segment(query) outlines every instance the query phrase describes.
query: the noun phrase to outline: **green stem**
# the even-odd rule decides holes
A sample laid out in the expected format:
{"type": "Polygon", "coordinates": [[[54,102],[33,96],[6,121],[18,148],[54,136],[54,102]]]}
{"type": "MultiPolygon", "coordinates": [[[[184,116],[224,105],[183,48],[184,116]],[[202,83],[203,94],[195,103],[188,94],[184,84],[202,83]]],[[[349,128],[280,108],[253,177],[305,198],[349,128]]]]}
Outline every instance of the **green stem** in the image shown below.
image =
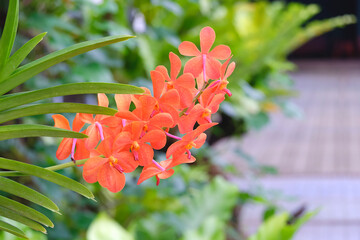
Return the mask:
{"type": "MultiPolygon", "coordinates": [[[[45,168],[45,169],[53,171],[55,171],[63,169],[70,167],[81,165],[85,163],[88,159],[82,159],[84,160],[80,160],[76,161],[76,165],[74,162],[69,162],[53,166],[45,168]]],[[[26,176],[26,174],[24,174],[18,171],[0,171],[0,176],[26,176]]]]}

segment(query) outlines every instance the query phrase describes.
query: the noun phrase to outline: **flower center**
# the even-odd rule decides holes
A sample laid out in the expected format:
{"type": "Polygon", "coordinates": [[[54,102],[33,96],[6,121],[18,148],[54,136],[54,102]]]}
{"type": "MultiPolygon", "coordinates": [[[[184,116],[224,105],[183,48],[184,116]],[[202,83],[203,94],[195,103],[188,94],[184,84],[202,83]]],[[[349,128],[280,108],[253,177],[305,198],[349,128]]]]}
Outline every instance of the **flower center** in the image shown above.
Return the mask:
{"type": "Polygon", "coordinates": [[[220,83],[220,85],[219,89],[222,90],[227,87],[227,84],[230,83],[226,80],[222,80],[220,83]]]}
{"type": "Polygon", "coordinates": [[[168,90],[173,89],[174,89],[174,85],[173,81],[169,82],[168,81],[167,88],[168,90]]]}
{"type": "Polygon", "coordinates": [[[143,130],[145,133],[148,129],[148,125],[146,123],[143,128],[143,130]]]}
{"type": "Polygon", "coordinates": [[[156,103],[154,107],[155,112],[156,111],[159,111],[160,108],[158,103],[156,103]]]}
{"type": "Polygon", "coordinates": [[[189,149],[187,150],[194,148],[192,147],[196,147],[196,144],[192,141],[188,143],[185,147],[187,149],[189,149]]]}
{"type": "Polygon", "coordinates": [[[112,156],[110,156],[109,159],[110,165],[113,166],[117,164],[118,163],[118,159],[112,156]]]}
{"type": "Polygon", "coordinates": [[[212,112],[211,111],[210,109],[206,108],[205,108],[203,113],[202,116],[204,118],[210,116],[212,112]]]}
{"type": "Polygon", "coordinates": [[[131,146],[131,150],[134,151],[138,151],[140,148],[140,146],[137,141],[134,141],[131,146]]]}

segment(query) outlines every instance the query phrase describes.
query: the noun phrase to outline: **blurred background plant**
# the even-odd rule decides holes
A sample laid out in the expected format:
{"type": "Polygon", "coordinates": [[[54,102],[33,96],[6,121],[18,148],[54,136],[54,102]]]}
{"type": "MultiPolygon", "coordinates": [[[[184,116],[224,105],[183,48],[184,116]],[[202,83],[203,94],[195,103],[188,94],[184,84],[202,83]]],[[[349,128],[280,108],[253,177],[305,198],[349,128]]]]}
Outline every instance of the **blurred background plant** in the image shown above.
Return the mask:
{"type": "MultiPolygon", "coordinates": [[[[219,161],[211,153],[211,144],[222,138],[243,136],[250,128],[260,129],[269,122],[269,113],[280,111],[291,117],[301,117],[301,111],[290,99],[298,94],[293,87],[293,82],[287,73],[296,67],[286,59],[290,53],[310,39],[338,27],[343,27],[356,21],[354,16],[346,15],[324,20],[310,21],[320,10],[319,6],[294,3],[259,1],[246,1],[186,0],[182,1],[162,0],[127,1],[121,0],[26,0],[20,6],[20,25],[15,50],[33,36],[46,31],[47,36],[37,49],[28,56],[28,62],[45,54],[79,42],[110,35],[130,34],[138,37],[119,45],[110,46],[87,53],[55,66],[22,85],[21,90],[32,90],[66,83],[83,82],[117,82],[150,87],[149,72],[161,64],[168,66],[168,51],[177,52],[177,47],[183,39],[199,43],[198,34],[201,28],[208,25],[214,28],[217,34],[216,42],[230,45],[237,68],[228,85],[233,94],[222,107],[217,119],[222,123],[212,131],[208,148],[197,152],[198,164],[178,167],[176,177],[162,182],[158,188],[151,180],[142,187],[136,186],[136,179],[119,194],[111,194],[96,185],[90,185],[99,203],[94,203],[42,181],[33,179],[34,186],[53,196],[61,209],[65,209],[62,214],[51,216],[57,228],[48,230],[48,239],[106,239],[123,234],[125,239],[242,239],[247,237],[240,227],[240,209],[248,203],[253,202],[267,206],[264,216],[268,225],[276,224],[282,232],[282,227],[293,226],[294,231],[303,220],[289,222],[289,215],[275,215],[279,211],[273,196],[260,191],[242,192],[233,184],[229,182],[229,175],[244,175],[249,174],[219,161]]],[[[55,165],[59,162],[55,160],[56,142],[52,139],[9,140],[0,146],[1,156],[15,156],[19,159],[41,166],[55,165]]],[[[259,165],[243,151],[237,151],[250,166],[253,175],[277,173],[272,167],[259,165]]],[[[55,97],[54,102],[71,101],[95,103],[95,99],[90,96],[55,97]]],[[[22,118],[23,123],[52,123],[49,115],[22,118]]],[[[61,173],[72,178],[82,179],[79,169],[64,169],[61,173]]],[[[6,16],[7,1],[1,1],[1,20],[6,16]]],[[[15,239],[4,233],[3,239],[15,239]]],[[[254,236],[250,239],[264,239],[254,236]]],[[[267,231],[264,227],[258,231],[267,231]]]]}

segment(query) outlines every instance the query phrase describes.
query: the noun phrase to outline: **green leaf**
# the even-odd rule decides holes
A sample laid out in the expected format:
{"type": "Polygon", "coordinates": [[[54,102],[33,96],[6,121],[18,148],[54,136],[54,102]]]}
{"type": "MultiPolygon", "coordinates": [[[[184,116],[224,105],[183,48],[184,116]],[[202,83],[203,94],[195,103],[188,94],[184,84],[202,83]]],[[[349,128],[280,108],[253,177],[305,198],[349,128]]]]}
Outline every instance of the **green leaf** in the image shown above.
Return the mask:
{"type": "Polygon", "coordinates": [[[112,240],[119,240],[117,239],[126,240],[134,240],[134,237],[128,232],[119,224],[104,213],[100,213],[96,218],[91,224],[88,230],[86,235],[87,235],[86,239],[91,240],[97,240],[101,239],[112,240]]]}
{"type": "Polygon", "coordinates": [[[33,229],[40,232],[47,233],[46,229],[43,226],[36,222],[31,220],[28,218],[24,217],[13,211],[4,207],[0,206],[0,216],[2,216],[6,218],[11,219],[18,222],[28,226],[33,229]]]}
{"type": "Polygon", "coordinates": [[[25,65],[19,68],[10,76],[4,80],[0,84],[0,96],[7,92],[13,89],[17,86],[23,83],[34,76],[50,67],[66,60],[75,56],[79,55],[97,48],[103,47],[111,44],[127,40],[133,37],[131,36],[111,36],[103,38],[89,41],[77,44],[55,52],[48,55],[25,65]]]}
{"type": "Polygon", "coordinates": [[[0,158],[0,166],[5,169],[19,171],[19,172],[27,174],[41,178],[59,185],[66,188],[74,191],[90,199],[94,199],[92,192],[85,187],[85,186],[74,180],[64,176],[58,173],[42,168],[34,165],[28,164],[13,160],[2,158],[0,158]]]}
{"type": "Polygon", "coordinates": [[[14,42],[16,35],[18,25],[19,7],[19,1],[17,0],[10,0],[5,24],[0,41],[0,69],[2,69],[10,55],[14,42]]]}
{"type": "Polygon", "coordinates": [[[281,239],[282,240],[286,240],[281,238],[281,233],[283,229],[286,225],[289,215],[286,213],[281,213],[283,214],[276,215],[270,218],[263,223],[260,227],[257,233],[249,238],[249,240],[277,240],[281,239]]]}
{"type": "Polygon", "coordinates": [[[0,221],[0,230],[2,230],[10,233],[21,238],[28,239],[23,232],[19,229],[1,220],[0,221]]]}
{"type": "Polygon", "coordinates": [[[1,196],[0,197],[0,206],[2,206],[12,210],[28,218],[38,222],[46,226],[53,227],[54,227],[54,225],[48,217],[47,217],[43,214],[25,205],[8,198],[1,196]]]}
{"type": "Polygon", "coordinates": [[[27,116],[39,115],[43,114],[54,113],[88,113],[95,114],[110,115],[114,115],[117,111],[111,108],[104,107],[100,106],[83,104],[77,103],[45,103],[43,104],[39,104],[11,110],[1,112],[0,117],[0,123],[2,123],[15,119],[27,116]]]}
{"type": "Polygon", "coordinates": [[[79,94],[94,94],[98,93],[121,94],[141,94],[145,91],[143,89],[133,86],[124,84],[110,83],[74,83],[72,84],[65,84],[58,86],[32,91],[21,93],[17,93],[4,96],[0,99],[0,111],[8,109],[25,104],[48,98],[60,96],[79,94]]]}
{"type": "Polygon", "coordinates": [[[41,33],[30,40],[14,53],[8,60],[0,73],[0,82],[5,78],[11,75],[26,57],[33,49],[43,38],[46,34],[47,33],[41,33]]]}
{"type": "Polygon", "coordinates": [[[235,207],[238,197],[238,193],[239,191],[237,187],[220,177],[216,177],[210,184],[199,191],[194,193],[192,197],[187,200],[186,205],[187,207],[185,212],[180,216],[182,224],[178,227],[183,228],[180,230],[191,229],[199,229],[203,227],[205,220],[211,216],[215,216],[220,221],[227,221],[231,216],[232,209],[235,207]]]}
{"type": "Polygon", "coordinates": [[[32,189],[7,178],[1,177],[0,178],[0,190],[14,195],[28,200],[48,209],[52,211],[56,212],[60,211],[56,204],[49,199],[49,198],[38,192],[32,189]]]}
{"type": "Polygon", "coordinates": [[[86,138],[88,137],[84,134],[68,130],[52,127],[43,125],[29,124],[15,124],[17,125],[12,125],[0,126],[0,141],[3,140],[15,138],[33,137],[46,136],[51,137],[74,138],[86,138]]]}

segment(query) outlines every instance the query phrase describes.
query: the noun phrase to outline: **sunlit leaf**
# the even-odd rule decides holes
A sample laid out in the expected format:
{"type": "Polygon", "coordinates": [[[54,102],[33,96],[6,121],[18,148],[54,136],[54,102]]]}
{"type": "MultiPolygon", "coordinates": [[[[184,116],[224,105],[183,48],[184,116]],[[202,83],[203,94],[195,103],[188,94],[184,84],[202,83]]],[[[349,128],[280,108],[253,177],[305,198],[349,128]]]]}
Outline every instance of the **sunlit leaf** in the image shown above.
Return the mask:
{"type": "Polygon", "coordinates": [[[41,225],[40,224],[25,217],[17,213],[16,212],[1,206],[0,207],[0,216],[2,216],[6,218],[11,219],[18,222],[28,226],[33,229],[37,231],[39,231],[45,233],[47,232],[45,228],[41,225]]]}
{"type": "Polygon", "coordinates": [[[0,126],[0,141],[3,140],[16,138],[33,137],[46,136],[51,137],[74,138],[86,138],[88,137],[84,134],[68,130],[52,127],[43,125],[29,124],[15,124],[17,125],[12,125],[0,126]]]}
{"type": "Polygon", "coordinates": [[[93,199],[94,197],[90,190],[88,190],[85,186],[74,180],[64,176],[58,173],[42,168],[34,165],[28,164],[13,160],[2,158],[0,158],[0,166],[4,169],[13,170],[41,178],[59,185],[76,192],[88,198],[93,199]]]}
{"type": "Polygon", "coordinates": [[[110,115],[114,115],[117,111],[113,109],[94,105],[90,105],[77,103],[45,103],[43,104],[39,104],[11,110],[1,112],[0,117],[0,123],[6,122],[15,119],[27,116],[31,116],[43,114],[54,113],[88,113],[95,114],[110,115]]]}
{"type": "Polygon", "coordinates": [[[0,206],[2,206],[12,210],[28,218],[38,222],[46,226],[53,227],[54,225],[48,217],[47,217],[43,214],[25,205],[11,199],[4,197],[0,195],[0,206]]]}
{"type": "Polygon", "coordinates": [[[7,95],[0,98],[0,111],[6,110],[14,107],[44,99],[53,97],[70,95],[79,94],[94,94],[99,93],[122,94],[141,94],[145,91],[143,89],[133,86],[129,85],[112,83],[74,83],[72,84],[65,84],[58,86],[32,91],[26,92],[7,95]]]}
{"type": "Polygon", "coordinates": [[[41,33],[30,40],[14,53],[8,60],[1,71],[0,72],[0,82],[5,78],[11,75],[26,57],[34,48],[43,38],[46,34],[47,33],[41,33]]]}
{"type": "Polygon", "coordinates": [[[2,69],[10,55],[14,42],[17,30],[18,25],[19,7],[19,1],[17,0],[10,0],[5,24],[0,41],[0,69],[2,69]]]}
{"type": "Polygon", "coordinates": [[[28,239],[23,232],[19,229],[1,220],[0,221],[0,230],[2,230],[10,233],[21,238],[28,239]]]}
{"type": "Polygon", "coordinates": [[[28,200],[48,209],[52,211],[56,212],[60,211],[56,204],[49,199],[49,198],[38,192],[32,189],[7,178],[1,177],[0,178],[0,190],[14,195],[28,200]]]}
{"type": "Polygon", "coordinates": [[[55,52],[48,55],[25,65],[17,69],[12,75],[5,79],[0,83],[0,95],[1,95],[11,90],[17,86],[23,83],[34,76],[50,67],[66,60],[73,57],[92,50],[98,48],[106,46],[115,43],[127,40],[133,36],[110,36],[103,38],[89,41],[77,44],[55,52]]]}

